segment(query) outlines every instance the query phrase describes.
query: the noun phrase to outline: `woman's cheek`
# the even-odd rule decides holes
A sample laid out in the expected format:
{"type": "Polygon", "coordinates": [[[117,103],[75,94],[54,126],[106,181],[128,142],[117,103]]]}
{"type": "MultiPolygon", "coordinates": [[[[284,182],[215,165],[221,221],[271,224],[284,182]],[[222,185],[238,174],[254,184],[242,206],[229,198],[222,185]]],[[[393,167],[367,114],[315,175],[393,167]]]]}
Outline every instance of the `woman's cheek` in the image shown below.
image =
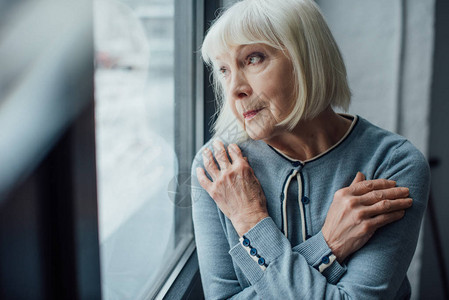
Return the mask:
{"type": "Polygon", "coordinates": [[[232,113],[233,113],[236,118],[239,122],[243,122],[243,114],[239,112],[239,109],[243,109],[241,107],[237,108],[238,107],[236,106],[240,104],[235,102],[237,101],[231,101],[230,104],[232,113]]]}

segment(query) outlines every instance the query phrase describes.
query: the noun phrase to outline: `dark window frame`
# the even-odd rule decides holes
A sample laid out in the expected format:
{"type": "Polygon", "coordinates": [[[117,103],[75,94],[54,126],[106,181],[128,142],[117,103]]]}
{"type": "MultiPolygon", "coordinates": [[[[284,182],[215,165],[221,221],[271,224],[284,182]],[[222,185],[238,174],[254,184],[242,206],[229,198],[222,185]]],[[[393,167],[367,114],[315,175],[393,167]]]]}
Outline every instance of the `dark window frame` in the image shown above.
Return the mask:
{"type": "MultiPolygon", "coordinates": [[[[199,52],[203,38],[210,26],[212,21],[215,19],[220,8],[223,7],[223,0],[176,0],[176,3],[180,2],[186,5],[184,13],[176,16],[178,26],[185,26],[186,28],[182,15],[191,20],[185,13],[189,7],[194,8],[195,12],[191,15],[196,19],[195,32],[186,33],[196,45],[193,48],[187,49],[180,44],[175,45],[176,56],[179,60],[183,57],[191,57],[191,69],[195,68],[195,75],[193,79],[197,81],[191,84],[197,89],[191,97],[190,103],[195,103],[195,129],[196,135],[195,139],[196,143],[194,151],[190,153],[190,157],[185,156],[185,171],[189,173],[192,160],[196,152],[200,149],[202,145],[212,137],[211,125],[214,119],[216,109],[216,105],[214,99],[214,92],[210,80],[210,70],[204,65],[199,52]]],[[[204,299],[196,249],[194,250],[183,265],[179,267],[179,275],[176,275],[176,279],[171,283],[168,292],[158,295],[158,299],[204,299]]],[[[178,158],[182,158],[177,151],[178,158]]],[[[183,81],[182,76],[178,80],[183,81]]]]}

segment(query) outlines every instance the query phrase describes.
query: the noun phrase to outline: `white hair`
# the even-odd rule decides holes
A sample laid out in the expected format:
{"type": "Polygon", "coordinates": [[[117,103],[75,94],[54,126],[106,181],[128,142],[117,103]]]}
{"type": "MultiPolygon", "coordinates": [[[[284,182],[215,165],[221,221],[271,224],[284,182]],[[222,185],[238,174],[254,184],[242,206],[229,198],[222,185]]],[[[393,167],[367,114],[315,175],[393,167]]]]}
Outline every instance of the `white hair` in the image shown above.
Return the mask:
{"type": "Polygon", "coordinates": [[[300,120],[306,120],[314,118],[329,106],[338,107],[344,110],[348,109],[351,95],[347,80],[346,69],[341,55],[337,45],[317,5],[311,0],[244,0],[233,5],[218,17],[210,28],[204,40],[201,51],[204,61],[213,68],[213,83],[219,107],[217,111],[218,116],[214,126],[214,136],[229,140],[238,141],[248,139],[248,135],[241,127],[225,98],[224,91],[219,79],[218,69],[214,67],[214,57],[228,51],[231,46],[262,43],[283,51],[292,61],[294,77],[296,83],[295,90],[297,97],[295,106],[289,115],[277,125],[285,126],[290,130],[294,128],[300,120]]]}

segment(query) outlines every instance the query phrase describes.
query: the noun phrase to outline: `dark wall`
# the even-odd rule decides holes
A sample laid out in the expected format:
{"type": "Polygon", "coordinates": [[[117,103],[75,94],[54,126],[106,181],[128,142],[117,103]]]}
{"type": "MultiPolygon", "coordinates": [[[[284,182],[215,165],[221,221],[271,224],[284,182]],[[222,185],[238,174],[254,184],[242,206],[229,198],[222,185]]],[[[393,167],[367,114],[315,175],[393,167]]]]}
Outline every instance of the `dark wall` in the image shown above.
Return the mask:
{"type": "Polygon", "coordinates": [[[421,279],[420,299],[449,299],[449,291],[447,273],[449,269],[449,194],[448,186],[449,176],[449,74],[449,0],[436,0],[435,21],[435,44],[433,68],[430,121],[429,156],[434,162],[432,166],[432,180],[431,189],[432,199],[429,205],[424,226],[424,242],[421,279]]]}

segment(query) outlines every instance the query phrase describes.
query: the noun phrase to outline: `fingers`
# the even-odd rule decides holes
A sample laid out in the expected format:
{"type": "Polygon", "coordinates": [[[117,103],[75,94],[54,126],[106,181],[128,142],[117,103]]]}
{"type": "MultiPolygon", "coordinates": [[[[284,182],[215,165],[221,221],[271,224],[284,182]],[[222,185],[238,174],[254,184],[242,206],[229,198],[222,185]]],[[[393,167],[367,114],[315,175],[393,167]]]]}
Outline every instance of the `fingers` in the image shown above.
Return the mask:
{"type": "Polygon", "coordinates": [[[361,182],[365,180],[365,177],[363,173],[359,172],[358,171],[354,179],[351,184],[352,185],[357,184],[355,183],[361,182]]]}
{"type": "Polygon", "coordinates": [[[375,230],[388,224],[396,221],[400,219],[405,215],[405,211],[403,210],[398,210],[400,211],[389,212],[391,213],[382,214],[372,218],[367,221],[369,226],[373,227],[375,230]]]}
{"type": "Polygon", "coordinates": [[[215,157],[219,165],[220,169],[224,169],[228,168],[231,164],[227,155],[226,151],[222,142],[218,140],[213,141],[213,145],[215,157]]]}
{"type": "Polygon", "coordinates": [[[236,144],[230,144],[228,147],[228,152],[233,162],[234,162],[240,159],[244,159],[240,149],[236,144]]]}
{"type": "Polygon", "coordinates": [[[203,188],[207,191],[208,191],[209,187],[211,183],[211,182],[207,176],[206,177],[205,170],[202,168],[198,167],[197,169],[196,167],[196,176],[197,174],[198,181],[203,188]]]}
{"type": "Polygon", "coordinates": [[[404,187],[395,187],[386,189],[379,190],[375,190],[365,194],[365,195],[360,196],[360,200],[361,204],[368,205],[372,205],[383,200],[392,200],[396,199],[407,198],[409,195],[409,189],[404,187]]]}
{"type": "Polygon", "coordinates": [[[205,168],[208,173],[212,178],[212,180],[214,180],[218,177],[219,173],[219,171],[216,163],[215,162],[214,158],[210,149],[206,148],[203,151],[202,156],[203,154],[203,163],[205,168]]]}
{"type": "Polygon", "coordinates": [[[387,214],[392,212],[404,210],[411,207],[412,205],[413,200],[410,198],[402,198],[404,199],[388,200],[383,200],[373,205],[366,207],[366,211],[368,216],[371,217],[377,216],[383,214],[387,214]]]}
{"type": "MultiPolygon", "coordinates": [[[[373,180],[366,180],[358,182],[351,184],[350,189],[351,193],[356,196],[364,195],[365,194],[375,190],[380,190],[395,187],[396,183],[396,182],[392,180],[380,179],[377,179],[373,180]]],[[[358,173],[356,177],[354,181],[357,179],[358,173]]]]}
{"type": "Polygon", "coordinates": [[[214,154],[210,149],[206,148],[203,151],[203,160],[205,169],[209,173],[213,180],[218,178],[220,170],[224,170],[230,168],[232,164],[228,156],[228,153],[230,157],[233,162],[242,159],[248,162],[247,158],[242,156],[241,150],[236,144],[232,144],[228,146],[228,152],[226,150],[222,142],[216,139],[213,143],[214,154]]]}

